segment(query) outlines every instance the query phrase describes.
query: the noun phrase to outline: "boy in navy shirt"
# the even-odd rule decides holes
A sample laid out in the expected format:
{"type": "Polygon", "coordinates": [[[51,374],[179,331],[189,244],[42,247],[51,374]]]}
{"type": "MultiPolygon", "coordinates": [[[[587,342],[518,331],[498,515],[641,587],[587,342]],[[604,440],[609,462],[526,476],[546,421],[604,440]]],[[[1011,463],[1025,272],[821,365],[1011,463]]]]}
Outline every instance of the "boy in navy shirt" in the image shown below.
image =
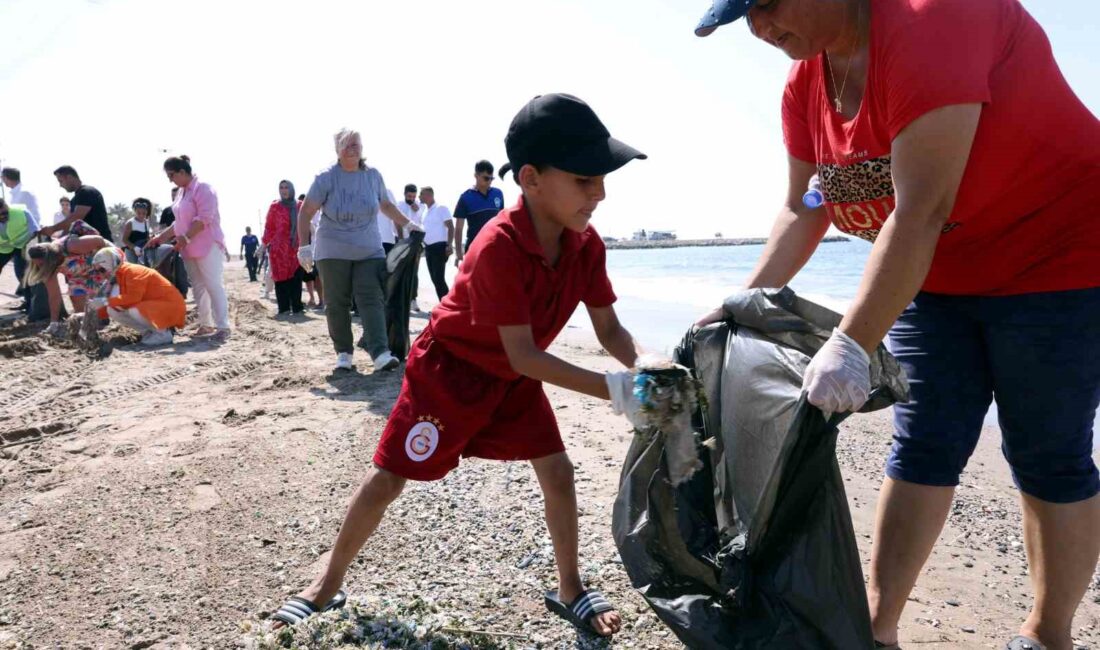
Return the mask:
{"type": "Polygon", "coordinates": [[[433,313],[428,326],[413,344],[400,394],[379,443],[372,468],[354,496],[323,573],[272,617],[285,624],[294,624],[319,611],[341,606],[346,599],[341,589],[346,570],[408,480],[439,480],[458,465],[461,456],[531,462],[541,487],[559,576],[559,588],[545,594],[547,608],[579,627],[607,637],[620,630],[621,617],[598,591],[584,588],[578,568],[578,522],[573,470],[542,382],[612,401],[613,411],[638,423],[639,404],[632,394],[634,375],[630,370],[604,374],[581,369],[545,351],[584,301],[601,345],[628,369],[638,359],[633,338],[619,322],[612,305],[616,299],[606,272],[605,244],[588,222],[604,195],[604,176],[644,154],[612,138],[593,111],[578,98],[561,94],[536,97],[514,118],[505,143],[510,163],[501,169],[502,176],[511,170],[523,193],[517,204],[486,225],[472,246],[453,287],[433,313]]]}

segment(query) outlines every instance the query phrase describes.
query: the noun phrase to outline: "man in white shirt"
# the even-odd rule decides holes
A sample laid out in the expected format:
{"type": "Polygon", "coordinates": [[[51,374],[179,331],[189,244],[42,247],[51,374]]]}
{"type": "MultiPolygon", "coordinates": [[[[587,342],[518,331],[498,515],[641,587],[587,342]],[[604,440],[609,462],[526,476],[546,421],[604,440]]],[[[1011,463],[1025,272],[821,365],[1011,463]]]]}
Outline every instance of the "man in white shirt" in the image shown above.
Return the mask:
{"type": "MultiPolygon", "coordinates": [[[[61,197],[59,201],[60,210],[53,216],[53,222],[47,225],[56,225],[63,222],[69,215],[71,211],[71,202],[69,198],[65,197],[61,197]]],[[[54,239],[61,236],[64,234],[59,232],[54,234],[54,239]]]]}
{"type": "Polygon", "coordinates": [[[448,207],[435,202],[433,188],[426,186],[421,189],[420,198],[422,203],[425,251],[429,273],[440,302],[449,290],[445,276],[447,260],[454,251],[453,245],[455,231],[451,212],[448,207]]]}
{"type": "MultiPolygon", "coordinates": [[[[7,204],[22,207],[26,215],[28,231],[33,234],[40,230],[40,214],[36,195],[24,189],[21,183],[21,172],[15,167],[5,167],[0,172],[0,182],[11,191],[7,204]]],[[[22,280],[26,269],[26,262],[20,249],[13,258],[14,270],[20,285],[16,288],[16,295],[25,298],[21,309],[25,309],[29,306],[26,301],[28,294],[22,284],[22,280]]],[[[32,235],[31,243],[35,242],[32,235]]]]}
{"type": "MultiPolygon", "coordinates": [[[[394,246],[396,242],[396,228],[391,219],[380,210],[377,212],[377,222],[384,250],[387,255],[394,246]]],[[[394,205],[398,205],[391,191],[387,188],[385,191],[388,201],[394,205]]]]}
{"type": "Polygon", "coordinates": [[[0,171],[0,178],[5,186],[10,189],[9,205],[22,205],[26,210],[30,219],[35,226],[36,231],[41,221],[41,216],[36,196],[32,193],[24,189],[21,183],[21,173],[17,168],[7,167],[0,171]]]}
{"type": "MultiPolygon", "coordinates": [[[[399,211],[409,220],[410,224],[415,223],[422,227],[424,211],[422,207],[417,201],[417,186],[414,184],[407,184],[404,189],[404,201],[397,204],[399,211]]],[[[419,289],[418,274],[416,274],[414,282],[413,299],[410,305],[410,310],[414,312],[420,311],[416,298],[419,289]]],[[[402,231],[402,239],[408,238],[410,230],[407,224],[402,231]]]]}

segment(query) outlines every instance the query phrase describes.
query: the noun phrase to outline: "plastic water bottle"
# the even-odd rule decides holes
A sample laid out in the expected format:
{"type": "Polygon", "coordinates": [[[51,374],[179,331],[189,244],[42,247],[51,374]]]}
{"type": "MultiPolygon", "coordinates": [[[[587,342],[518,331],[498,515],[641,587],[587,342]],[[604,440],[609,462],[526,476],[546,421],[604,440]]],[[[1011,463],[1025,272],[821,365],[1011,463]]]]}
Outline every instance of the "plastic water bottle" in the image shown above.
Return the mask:
{"type": "Polygon", "coordinates": [[[814,209],[821,207],[825,202],[823,193],[821,189],[821,183],[818,175],[814,174],[809,181],[808,188],[804,194],[802,199],[804,204],[807,208],[814,209]]]}

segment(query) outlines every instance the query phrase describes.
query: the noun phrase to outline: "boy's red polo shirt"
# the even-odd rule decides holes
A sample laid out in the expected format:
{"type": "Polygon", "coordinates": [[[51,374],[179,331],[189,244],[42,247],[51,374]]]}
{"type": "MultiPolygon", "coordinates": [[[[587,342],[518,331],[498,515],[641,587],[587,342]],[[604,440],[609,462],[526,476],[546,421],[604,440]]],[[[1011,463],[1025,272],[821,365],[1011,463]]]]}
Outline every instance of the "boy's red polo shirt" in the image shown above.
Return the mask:
{"type": "Polygon", "coordinates": [[[434,480],[444,477],[463,456],[515,461],[542,458],[565,450],[555,418],[540,381],[518,375],[510,366],[497,327],[530,324],[537,346],[546,350],[581,302],[596,308],[609,306],[616,300],[605,271],[605,245],[591,226],[582,233],[564,231],[558,265],[551,267],[543,253],[522,198],[516,207],[503,211],[483,228],[465,260],[453,289],[435,310],[428,328],[412,345],[400,393],[374,456],[374,465],[411,480],[434,480]]]}
{"type": "Polygon", "coordinates": [[[543,252],[522,197],[516,205],[501,212],[483,228],[464,260],[453,287],[431,316],[430,333],[448,352],[501,378],[511,380],[520,377],[510,365],[499,336],[498,326],[531,325],[536,345],[544,351],[563,329],[581,301],[593,309],[610,306],[617,300],[606,272],[606,249],[598,233],[590,226],[582,233],[565,230],[561,238],[562,248],[557,265],[552,267],[543,252]]]}

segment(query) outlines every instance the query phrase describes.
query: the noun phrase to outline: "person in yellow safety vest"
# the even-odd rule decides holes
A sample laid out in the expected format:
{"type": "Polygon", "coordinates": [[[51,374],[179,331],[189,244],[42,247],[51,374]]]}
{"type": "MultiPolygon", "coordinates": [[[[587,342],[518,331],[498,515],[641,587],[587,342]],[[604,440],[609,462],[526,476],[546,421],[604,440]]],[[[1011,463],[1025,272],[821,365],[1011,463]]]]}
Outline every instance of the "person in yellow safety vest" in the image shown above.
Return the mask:
{"type": "MultiPolygon", "coordinates": [[[[39,229],[36,220],[23,205],[14,204],[9,206],[4,199],[0,197],[0,273],[10,260],[14,260],[14,271],[21,285],[26,266],[26,262],[23,253],[27,244],[33,240],[39,229]]],[[[24,302],[23,308],[27,307],[24,302]]]]}

